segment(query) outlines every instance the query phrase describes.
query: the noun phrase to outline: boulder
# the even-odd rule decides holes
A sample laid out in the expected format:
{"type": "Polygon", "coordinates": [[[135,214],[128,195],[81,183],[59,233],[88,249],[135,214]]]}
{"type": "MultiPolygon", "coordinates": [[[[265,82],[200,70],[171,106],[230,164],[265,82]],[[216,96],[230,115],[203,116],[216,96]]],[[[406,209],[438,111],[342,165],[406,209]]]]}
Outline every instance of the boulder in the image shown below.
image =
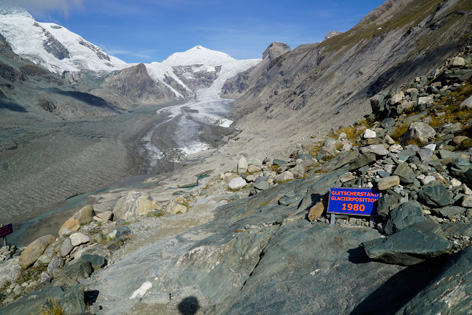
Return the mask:
{"type": "Polygon", "coordinates": [[[283,183],[294,179],[294,175],[289,171],[286,171],[280,174],[275,177],[275,181],[278,183],[283,183]]]}
{"type": "Polygon", "coordinates": [[[113,212],[111,211],[106,211],[98,213],[97,212],[96,217],[101,221],[111,221],[113,218],[113,212]]]}
{"type": "Polygon", "coordinates": [[[413,122],[409,127],[409,128],[406,133],[402,136],[402,140],[405,144],[411,141],[417,142],[421,144],[425,144],[428,143],[429,139],[430,139],[436,135],[435,131],[432,127],[425,123],[421,122],[413,122]]]}
{"type": "Polygon", "coordinates": [[[72,250],[74,246],[72,244],[70,238],[66,238],[61,245],[59,252],[60,256],[63,257],[67,256],[72,250]]]}
{"type": "Polygon", "coordinates": [[[87,205],[80,209],[74,216],[75,217],[76,217],[80,225],[84,225],[89,223],[93,220],[93,216],[95,215],[92,205],[87,205]]]}
{"type": "Polygon", "coordinates": [[[360,148],[360,152],[363,153],[373,153],[379,156],[384,156],[388,154],[389,152],[383,145],[379,144],[375,145],[370,145],[360,148]]]}
{"type": "Polygon", "coordinates": [[[86,253],[81,256],[81,259],[86,261],[89,262],[93,269],[94,270],[96,270],[102,268],[106,263],[106,261],[104,257],[99,255],[93,254],[88,254],[86,253]]]}
{"type": "Polygon", "coordinates": [[[383,217],[385,217],[395,208],[399,206],[400,202],[400,197],[396,195],[388,194],[383,194],[379,199],[377,203],[377,214],[383,217]]]}
{"type": "Polygon", "coordinates": [[[255,188],[259,190],[265,190],[269,188],[270,186],[268,181],[265,180],[257,181],[257,179],[254,185],[254,189],[255,188]]]}
{"type": "Polygon", "coordinates": [[[35,263],[37,259],[41,256],[50,244],[54,242],[56,238],[51,235],[47,235],[41,237],[30,243],[22,253],[19,259],[19,264],[22,269],[26,269],[35,263]]]}
{"type": "Polygon", "coordinates": [[[377,188],[382,191],[389,189],[400,184],[400,177],[395,175],[394,176],[390,176],[382,178],[377,182],[377,188]]]}
{"type": "Polygon", "coordinates": [[[416,177],[414,172],[409,166],[407,163],[400,163],[395,170],[393,174],[399,177],[401,183],[404,185],[412,184],[414,181],[416,177]]]}
{"type": "Polygon", "coordinates": [[[247,182],[241,177],[237,177],[233,179],[232,179],[228,184],[229,189],[234,190],[236,190],[244,188],[247,184],[247,182]]]}
{"type": "Polygon", "coordinates": [[[325,207],[322,201],[321,201],[317,203],[312,207],[310,209],[308,215],[308,219],[311,223],[312,222],[316,220],[322,215],[325,210],[325,207]]]}
{"type": "Polygon", "coordinates": [[[471,96],[466,99],[460,104],[460,108],[461,110],[466,109],[472,109],[472,96],[471,96]]]}
{"type": "Polygon", "coordinates": [[[70,235],[71,245],[75,247],[76,246],[83,244],[88,243],[90,240],[89,236],[79,232],[70,235]]]}
{"type": "Polygon", "coordinates": [[[80,228],[80,224],[77,218],[73,217],[70,217],[61,227],[59,230],[59,236],[61,236],[61,238],[64,234],[68,234],[64,232],[66,232],[70,231],[75,232],[80,228]]]}
{"type": "Polygon", "coordinates": [[[465,65],[465,59],[461,57],[456,56],[451,59],[450,64],[451,67],[464,67],[465,65]]]}
{"type": "Polygon", "coordinates": [[[385,226],[384,230],[386,234],[391,235],[407,227],[416,223],[426,221],[421,207],[417,202],[409,201],[402,204],[396,208],[391,211],[387,217],[385,226]]]}
{"type": "Polygon", "coordinates": [[[377,136],[376,132],[370,129],[366,129],[362,135],[362,138],[365,139],[373,139],[377,137],[377,136]]]}
{"type": "Polygon", "coordinates": [[[379,239],[362,243],[367,256],[372,259],[381,261],[386,263],[404,265],[413,265],[422,262],[427,259],[437,257],[448,252],[452,248],[452,244],[447,241],[443,233],[439,224],[431,220],[419,222],[404,229],[384,239],[379,239]]]}
{"type": "Polygon", "coordinates": [[[431,211],[434,215],[445,218],[447,218],[451,219],[458,215],[462,215],[466,212],[466,208],[461,207],[457,206],[445,206],[447,207],[437,208],[432,208],[431,211]]]}
{"type": "Polygon", "coordinates": [[[252,164],[247,167],[247,171],[249,174],[258,173],[256,172],[261,172],[261,167],[254,165],[253,166],[252,164]]]}
{"type": "Polygon", "coordinates": [[[429,284],[397,312],[397,314],[466,314],[470,313],[472,302],[472,295],[467,292],[472,292],[472,247],[469,247],[451,259],[429,284]]]}
{"type": "Polygon", "coordinates": [[[243,156],[242,155],[238,162],[237,167],[237,172],[240,174],[245,174],[248,169],[248,163],[245,157],[243,156]]]}
{"type": "Polygon", "coordinates": [[[161,208],[160,205],[155,202],[150,195],[144,192],[136,191],[132,191],[118,201],[113,210],[114,220],[122,219],[123,220],[129,220],[134,218],[138,216],[143,216],[148,214],[154,210],[157,210],[161,208]]]}
{"type": "Polygon", "coordinates": [[[452,204],[454,200],[453,199],[453,194],[445,187],[438,181],[434,181],[421,189],[418,193],[419,200],[423,203],[431,207],[444,207],[452,204]]]}
{"type": "Polygon", "coordinates": [[[184,205],[175,201],[170,203],[166,210],[169,214],[181,214],[186,213],[188,212],[188,208],[184,205]]]}

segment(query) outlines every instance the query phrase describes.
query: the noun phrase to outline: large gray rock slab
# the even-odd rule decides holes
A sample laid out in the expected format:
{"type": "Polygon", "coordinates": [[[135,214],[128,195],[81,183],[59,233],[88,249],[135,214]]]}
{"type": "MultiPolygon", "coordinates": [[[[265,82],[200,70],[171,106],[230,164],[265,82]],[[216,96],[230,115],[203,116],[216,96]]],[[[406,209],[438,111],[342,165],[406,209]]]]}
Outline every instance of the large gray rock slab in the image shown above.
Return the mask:
{"type": "Polygon", "coordinates": [[[387,218],[384,230],[386,234],[391,235],[413,224],[425,221],[425,218],[421,206],[417,202],[413,202],[409,201],[402,204],[390,212],[387,218]]]}
{"type": "Polygon", "coordinates": [[[418,193],[419,198],[421,202],[431,207],[444,207],[453,204],[453,194],[443,185],[439,181],[434,181],[421,189],[418,193]]]}
{"type": "Polygon", "coordinates": [[[430,283],[429,285],[410,301],[397,313],[400,314],[470,314],[472,307],[472,247],[468,247],[451,260],[442,270],[430,283]]]}
{"type": "Polygon", "coordinates": [[[363,243],[366,254],[372,259],[392,264],[411,265],[419,263],[427,259],[434,258],[446,253],[452,248],[452,244],[447,241],[439,225],[433,221],[429,220],[409,226],[398,232],[386,238],[363,243]]]}

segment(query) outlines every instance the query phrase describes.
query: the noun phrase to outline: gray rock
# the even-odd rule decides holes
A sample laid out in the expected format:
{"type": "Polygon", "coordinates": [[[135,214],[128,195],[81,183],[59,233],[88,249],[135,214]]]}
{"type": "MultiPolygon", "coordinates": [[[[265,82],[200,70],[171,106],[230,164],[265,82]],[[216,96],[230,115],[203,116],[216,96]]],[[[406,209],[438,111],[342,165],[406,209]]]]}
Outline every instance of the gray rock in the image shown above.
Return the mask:
{"type": "Polygon", "coordinates": [[[85,261],[89,262],[93,269],[96,270],[102,268],[106,263],[106,261],[104,257],[99,255],[93,254],[88,254],[86,253],[82,255],[81,259],[85,261]]]}
{"type": "Polygon", "coordinates": [[[386,238],[362,243],[366,253],[371,259],[383,261],[390,264],[411,265],[419,263],[427,259],[434,258],[446,253],[452,248],[452,244],[448,242],[443,234],[440,226],[432,220],[428,220],[414,224],[386,238]]]}
{"type": "Polygon", "coordinates": [[[379,199],[377,203],[377,214],[383,217],[386,217],[391,211],[393,209],[399,206],[400,201],[400,197],[396,195],[388,194],[383,194],[379,199]]]}
{"type": "Polygon", "coordinates": [[[66,256],[71,252],[74,247],[72,244],[70,239],[68,238],[66,238],[63,242],[60,248],[59,253],[61,257],[65,257],[66,256]]]}
{"type": "Polygon", "coordinates": [[[242,155],[238,162],[237,169],[238,174],[242,174],[246,173],[246,172],[248,168],[248,163],[245,157],[243,156],[242,155]]]}
{"type": "Polygon", "coordinates": [[[254,185],[255,188],[259,190],[265,190],[269,188],[270,186],[268,182],[269,181],[263,181],[265,180],[259,181],[256,180],[255,184],[254,185]]]}
{"type": "Polygon", "coordinates": [[[417,153],[423,163],[428,164],[433,156],[435,151],[427,148],[421,148],[417,153]]]}
{"type": "Polygon", "coordinates": [[[362,138],[367,139],[373,139],[377,137],[377,136],[376,132],[370,129],[366,129],[362,135],[362,138]]]}
{"type": "Polygon", "coordinates": [[[90,240],[89,236],[79,232],[78,232],[71,235],[70,238],[72,246],[77,246],[83,244],[88,243],[90,240]]]}
{"type": "Polygon", "coordinates": [[[419,198],[421,202],[431,207],[444,207],[453,204],[453,194],[443,185],[439,182],[435,181],[427,185],[421,189],[418,193],[419,198]]]}
{"type": "Polygon", "coordinates": [[[400,163],[395,170],[393,174],[399,177],[401,183],[405,185],[412,184],[414,181],[416,177],[414,172],[409,166],[407,163],[400,163]]]}
{"type": "Polygon", "coordinates": [[[387,218],[384,230],[386,234],[391,235],[413,224],[425,221],[425,218],[421,206],[416,202],[409,201],[402,204],[390,212],[387,218]]]}
{"type": "Polygon", "coordinates": [[[402,136],[402,141],[406,143],[410,141],[416,141],[422,144],[424,144],[428,143],[429,139],[430,139],[436,135],[436,133],[432,127],[422,122],[413,122],[410,126],[406,133],[402,136]]]}
{"type": "Polygon", "coordinates": [[[472,109],[472,96],[469,97],[463,101],[460,105],[460,109],[472,109]]]}
{"type": "Polygon", "coordinates": [[[356,158],[349,163],[349,171],[353,171],[358,169],[364,166],[372,164],[376,162],[377,160],[376,154],[372,153],[364,153],[366,154],[361,154],[356,158]]]}
{"type": "Polygon", "coordinates": [[[283,183],[294,179],[294,175],[289,171],[286,171],[280,174],[275,177],[275,181],[278,183],[283,183]]]}
{"type": "Polygon", "coordinates": [[[275,159],[272,161],[273,165],[276,165],[280,167],[284,166],[286,164],[284,160],[279,159],[275,159]]]}
{"type": "Polygon", "coordinates": [[[229,189],[234,190],[236,190],[244,188],[246,185],[247,187],[247,182],[241,177],[235,177],[237,178],[233,178],[228,184],[229,189]]]}
{"type": "Polygon", "coordinates": [[[389,152],[383,145],[379,144],[375,145],[371,145],[363,147],[360,148],[360,152],[363,153],[373,153],[379,156],[384,156],[388,154],[389,152]]]}
{"type": "Polygon", "coordinates": [[[432,208],[431,211],[434,215],[445,218],[447,218],[451,219],[458,215],[462,215],[466,212],[466,208],[461,207],[457,206],[446,206],[448,207],[438,208],[432,208]]]}
{"type": "Polygon", "coordinates": [[[57,256],[55,256],[48,265],[47,270],[47,272],[51,275],[53,274],[54,270],[58,269],[63,267],[63,260],[57,256]]]}
{"type": "Polygon", "coordinates": [[[462,177],[465,172],[470,168],[470,163],[468,159],[465,159],[461,157],[458,157],[454,162],[454,163],[451,167],[451,174],[458,177],[462,177]]]}
{"type": "Polygon", "coordinates": [[[472,302],[472,295],[468,293],[472,291],[472,247],[469,247],[453,258],[430,283],[401,309],[396,314],[466,314],[470,313],[472,302]]]}

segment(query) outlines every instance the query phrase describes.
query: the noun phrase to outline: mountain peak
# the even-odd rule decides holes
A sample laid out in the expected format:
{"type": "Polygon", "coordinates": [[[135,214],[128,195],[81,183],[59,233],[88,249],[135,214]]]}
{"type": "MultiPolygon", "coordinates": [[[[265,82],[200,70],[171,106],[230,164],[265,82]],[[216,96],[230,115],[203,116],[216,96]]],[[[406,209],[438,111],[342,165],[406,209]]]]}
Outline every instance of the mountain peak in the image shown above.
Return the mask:
{"type": "Polygon", "coordinates": [[[34,20],[33,16],[25,9],[21,7],[15,6],[6,5],[4,4],[0,1],[0,15],[11,16],[11,17],[15,16],[27,18],[34,20]]]}
{"type": "Polygon", "coordinates": [[[171,55],[162,62],[169,65],[187,65],[204,64],[212,66],[222,65],[235,60],[234,58],[227,54],[222,52],[209,49],[204,47],[200,45],[198,45],[184,52],[178,52],[171,55]]]}

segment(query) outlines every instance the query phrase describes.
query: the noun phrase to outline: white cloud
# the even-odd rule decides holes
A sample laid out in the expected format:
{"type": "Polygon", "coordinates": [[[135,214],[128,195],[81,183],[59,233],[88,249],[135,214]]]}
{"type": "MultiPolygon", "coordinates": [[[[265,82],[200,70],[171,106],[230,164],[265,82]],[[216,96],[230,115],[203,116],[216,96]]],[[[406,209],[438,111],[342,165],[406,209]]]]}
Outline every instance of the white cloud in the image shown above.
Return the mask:
{"type": "Polygon", "coordinates": [[[85,0],[3,0],[3,4],[7,5],[24,7],[28,10],[35,13],[42,13],[46,11],[50,11],[57,10],[62,11],[63,15],[67,17],[72,9],[81,8],[85,0]]]}

